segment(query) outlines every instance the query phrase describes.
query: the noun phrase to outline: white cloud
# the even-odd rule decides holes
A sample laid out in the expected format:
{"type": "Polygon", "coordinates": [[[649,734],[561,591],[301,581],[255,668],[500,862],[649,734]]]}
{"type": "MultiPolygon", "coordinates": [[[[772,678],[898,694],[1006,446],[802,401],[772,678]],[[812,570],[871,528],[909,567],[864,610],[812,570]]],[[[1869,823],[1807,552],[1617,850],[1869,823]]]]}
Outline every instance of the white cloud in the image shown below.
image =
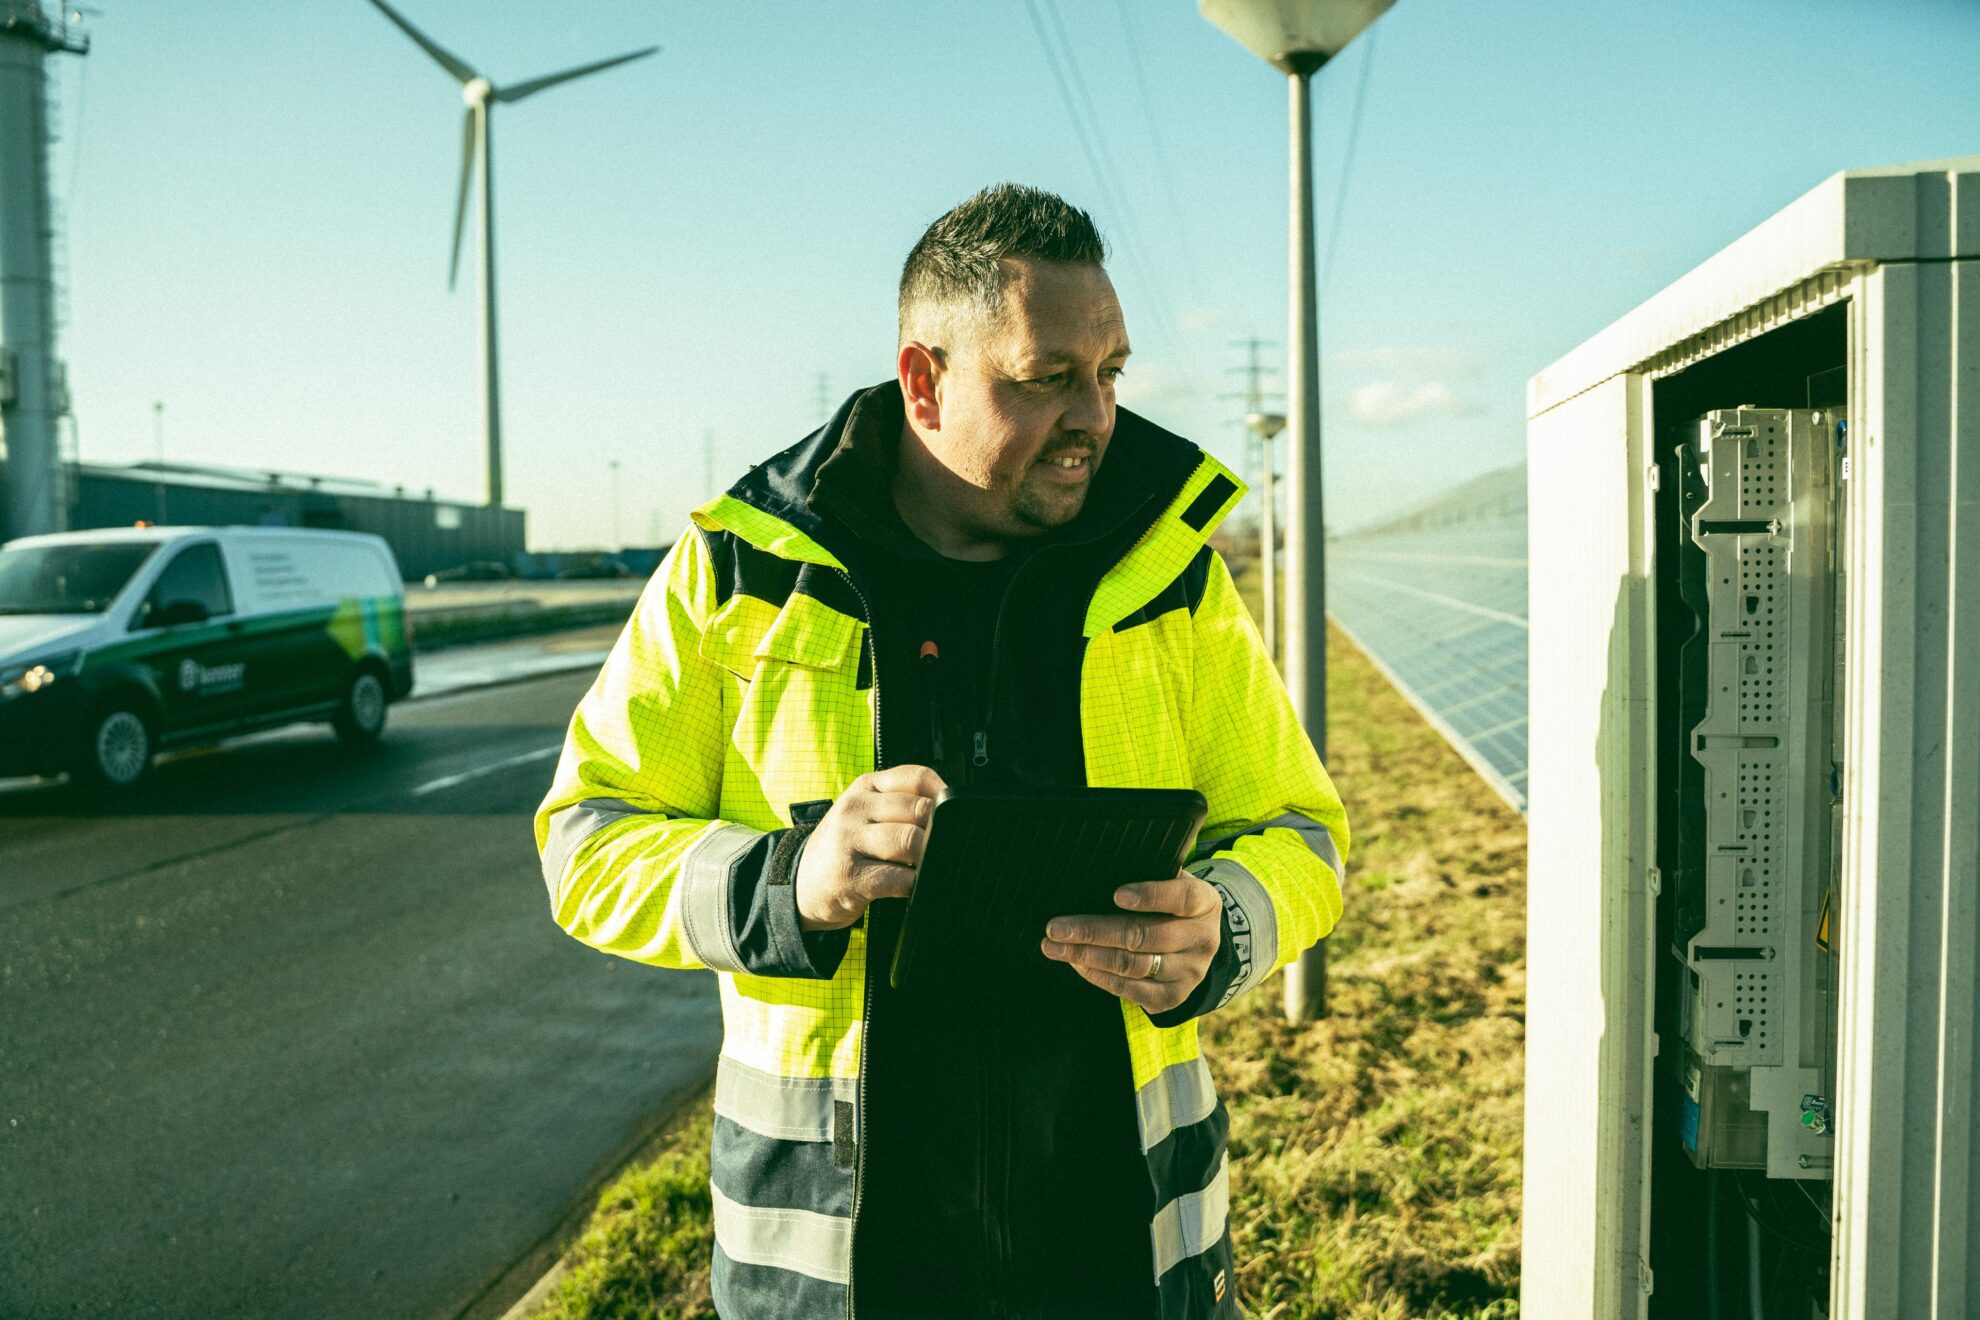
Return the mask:
{"type": "Polygon", "coordinates": [[[1479,411],[1478,407],[1441,381],[1426,381],[1410,386],[1391,380],[1381,380],[1355,388],[1349,396],[1349,413],[1353,420],[1368,426],[1382,428],[1403,427],[1429,417],[1473,415],[1479,411]]]}
{"type": "Polygon", "coordinates": [[[1117,394],[1119,401],[1136,411],[1151,415],[1155,409],[1176,409],[1195,402],[1194,394],[1184,379],[1176,373],[1152,362],[1130,360],[1125,374],[1121,379],[1117,394]]]}

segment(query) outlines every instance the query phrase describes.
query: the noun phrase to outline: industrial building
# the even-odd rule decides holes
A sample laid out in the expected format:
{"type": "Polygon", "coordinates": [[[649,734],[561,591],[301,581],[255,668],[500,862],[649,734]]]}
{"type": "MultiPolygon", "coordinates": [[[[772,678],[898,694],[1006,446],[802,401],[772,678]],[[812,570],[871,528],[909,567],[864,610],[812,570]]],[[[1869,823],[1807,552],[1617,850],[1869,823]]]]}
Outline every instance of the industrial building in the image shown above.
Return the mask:
{"type": "Polygon", "coordinates": [[[390,543],[408,579],[478,561],[497,561],[515,568],[525,542],[525,514],[500,505],[499,454],[490,428],[490,496],[487,506],[449,502],[371,483],[285,473],[160,463],[119,466],[79,463],[74,452],[73,404],[56,344],[63,316],[59,210],[48,186],[47,147],[54,136],[55,106],[46,64],[51,55],[84,55],[90,46],[73,13],[32,0],[0,0],[0,242],[0,539],[145,521],[157,524],[290,526],[357,530],[380,534],[390,543]]]}
{"type": "MultiPolygon", "coordinates": [[[[69,529],[153,524],[286,526],[360,531],[380,535],[391,545],[405,578],[413,580],[470,562],[495,561],[514,567],[525,547],[526,515],[522,510],[460,503],[366,481],[195,465],[147,462],[126,466],[82,463],[64,466],[72,476],[64,494],[69,529]]],[[[0,519],[0,541],[12,534],[0,519]]]]}

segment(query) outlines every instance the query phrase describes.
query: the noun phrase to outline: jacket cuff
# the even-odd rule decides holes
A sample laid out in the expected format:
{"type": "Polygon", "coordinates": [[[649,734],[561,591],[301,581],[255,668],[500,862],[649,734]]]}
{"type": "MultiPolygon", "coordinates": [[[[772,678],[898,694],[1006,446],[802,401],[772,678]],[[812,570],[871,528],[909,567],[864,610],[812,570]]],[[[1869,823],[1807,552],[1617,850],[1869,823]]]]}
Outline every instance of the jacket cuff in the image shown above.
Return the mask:
{"type": "Polygon", "coordinates": [[[830,806],[829,799],[792,805],[792,827],[768,832],[735,861],[731,874],[731,902],[736,921],[736,949],[745,972],[764,977],[828,979],[835,975],[850,941],[850,928],[809,933],[801,929],[795,882],[804,843],[830,806]]]}
{"type": "Polygon", "coordinates": [[[1201,1016],[1223,1005],[1240,973],[1240,961],[1234,941],[1230,912],[1228,904],[1220,918],[1221,934],[1218,949],[1202,981],[1183,1003],[1161,1013],[1148,1015],[1156,1027],[1174,1027],[1201,1016]]]}

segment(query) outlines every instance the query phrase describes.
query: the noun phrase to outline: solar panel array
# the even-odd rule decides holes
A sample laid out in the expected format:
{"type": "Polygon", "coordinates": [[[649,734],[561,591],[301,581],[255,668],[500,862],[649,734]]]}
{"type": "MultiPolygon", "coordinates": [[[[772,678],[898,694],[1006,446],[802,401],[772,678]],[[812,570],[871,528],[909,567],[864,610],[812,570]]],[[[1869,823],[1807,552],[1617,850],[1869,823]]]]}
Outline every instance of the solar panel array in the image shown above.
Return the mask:
{"type": "Polygon", "coordinates": [[[1330,615],[1494,787],[1518,810],[1525,811],[1527,772],[1527,542],[1524,468],[1516,468],[1482,478],[1412,516],[1328,543],[1328,603],[1330,615]]]}

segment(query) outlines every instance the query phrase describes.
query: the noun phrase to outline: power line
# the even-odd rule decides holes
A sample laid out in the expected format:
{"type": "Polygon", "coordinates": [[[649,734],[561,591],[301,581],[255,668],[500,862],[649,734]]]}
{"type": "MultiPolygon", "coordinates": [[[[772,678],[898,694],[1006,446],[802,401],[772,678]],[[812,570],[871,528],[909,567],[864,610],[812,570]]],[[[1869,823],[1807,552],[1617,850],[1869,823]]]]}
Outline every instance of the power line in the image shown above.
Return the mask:
{"type": "Polygon", "coordinates": [[[1039,0],[1044,12],[1049,19],[1070,77],[1070,84],[1079,99],[1097,151],[1118,200],[1123,214],[1127,213],[1125,188],[1120,184],[1120,172],[1114,160],[1102,126],[1103,122],[1091,97],[1086,78],[1079,66],[1075,47],[1065,26],[1062,15],[1053,0],[1039,0]]]}
{"type": "Polygon", "coordinates": [[[1105,170],[1089,136],[1086,123],[1080,112],[1058,54],[1040,16],[1037,0],[1025,0],[1027,12],[1051,73],[1055,81],[1074,131],[1075,137],[1106,204],[1122,216],[1126,225],[1126,206],[1113,193],[1110,174],[1105,170]]]}
{"type": "Polygon", "coordinates": [[[1189,231],[1174,189],[1174,180],[1152,106],[1152,101],[1125,0],[1116,0],[1116,10],[1123,32],[1124,43],[1148,134],[1148,138],[1178,244],[1183,250],[1185,269],[1194,303],[1200,306],[1207,304],[1199,278],[1200,270],[1189,239],[1189,231]]]}
{"type": "MultiPolygon", "coordinates": [[[[1025,0],[1027,13],[1061,97],[1078,142],[1101,193],[1103,203],[1120,217],[1127,255],[1155,307],[1158,322],[1192,388],[1200,395],[1206,391],[1176,337],[1176,320],[1159,285],[1142,259],[1142,246],[1137,237],[1124,193],[1116,186],[1096,111],[1090,131],[1066,72],[1070,67],[1073,81],[1080,78],[1077,62],[1055,8],[1050,11],[1064,44],[1063,52],[1056,49],[1041,17],[1039,0],[1025,0]]],[[[1091,109],[1089,97],[1084,102],[1091,109]]]]}
{"type": "Polygon", "coordinates": [[[1141,240],[1141,231],[1132,221],[1133,212],[1126,202],[1127,193],[1107,142],[1102,120],[1088,90],[1087,81],[1078,63],[1075,48],[1055,0],[1041,0],[1042,7],[1052,23],[1066,67],[1070,71],[1072,86],[1076,89],[1101,160],[1108,173],[1118,210],[1129,233],[1131,255],[1165,328],[1165,337],[1179,348],[1169,328],[1178,324],[1161,285],[1153,279],[1142,258],[1150,255],[1141,240]]]}
{"type": "Polygon", "coordinates": [[[1365,94],[1379,26],[1366,33],[1361,69],[1350,119],[1350,124],[1334,211],[1321,267],[1320,292],[1324,291],[1331,278],[1340,227],[1342,222],[1358,137],[1365,94]]]}

